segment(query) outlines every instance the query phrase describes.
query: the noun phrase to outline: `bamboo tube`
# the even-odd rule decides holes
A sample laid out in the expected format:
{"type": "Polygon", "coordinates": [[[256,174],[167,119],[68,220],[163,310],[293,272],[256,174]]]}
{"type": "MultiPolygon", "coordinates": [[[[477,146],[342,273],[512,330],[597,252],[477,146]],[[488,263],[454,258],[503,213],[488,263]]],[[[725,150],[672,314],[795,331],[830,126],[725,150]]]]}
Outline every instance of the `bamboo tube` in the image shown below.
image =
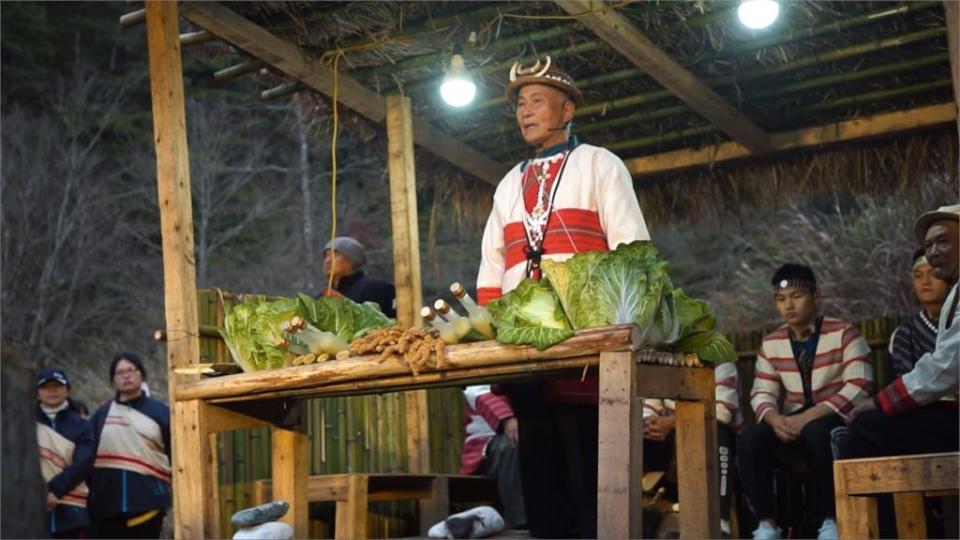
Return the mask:
{"type": "Polygon", "coordinates": [[[269,89],[265,90],[261,92],[261,99],[266,100],[272,100],[287,96],[301,91],[305,86],[299,81],[290,81],[269,89]]]}
{"type": "Polygon", "coordinates": [[[140,9],[120,16],[119,23],[122,28],[128,28],[145,23],[146,19],[145,9],[140,9]]]}
{"type": "Polygon", "coordinates": [[[891,89],[874,91],[852,96],[843,97],[819,103],[804,109],[804,112],[815,112],[845,107],[918,94],[952,86],[952,80],[948,78],[891,89]]]}
{"type": "MultiPolygon", "coordinates": [[[[208,325],[200,325],[199,331],[200,337],[223,339],[217,327],[208,325]]],[[[153,336],[156,341],[163,341],[168,339],[166,330],[161,330],[159,329],[154,332],[153,336]]]]}
{"type": "Polygon", "coordinates": [[[248,59],[243,62],[217,71],[213,74],[216,81],[226,81],[234,79],[246,74],[255,72],[266,65],[262,61],[254,59],[248,59]]]}
{"type": "MultiPolygon", "coordinates": [[[[375,355],[342,360],[332,360],[325,363],[234,375],[198,381],[180,385],[177,390],[176,399],[205,399],[265,391],[278,387],[290,388],[311,387],[356,379],[408,373],[408,369],[392,361],[377,363],[375,355]]],[[[578,331],[574,336],[543,351],[538,351],[530,347],[503,345],[492,340],[446,347],[446,361],[449,366],[438,371],[514,363],[525,360],[552,359],[594,354],[599,351],[636,350],[641,340],[635,325],[620,325],[578,331]]]]}
{"type": "Polygon", "coordinates": [[[205,30],[200,30],[202,31],[182,34],[179,37],[181,48],[188,47],[205,43],[213,39],[213,35],[209,32],[205,30]]]}

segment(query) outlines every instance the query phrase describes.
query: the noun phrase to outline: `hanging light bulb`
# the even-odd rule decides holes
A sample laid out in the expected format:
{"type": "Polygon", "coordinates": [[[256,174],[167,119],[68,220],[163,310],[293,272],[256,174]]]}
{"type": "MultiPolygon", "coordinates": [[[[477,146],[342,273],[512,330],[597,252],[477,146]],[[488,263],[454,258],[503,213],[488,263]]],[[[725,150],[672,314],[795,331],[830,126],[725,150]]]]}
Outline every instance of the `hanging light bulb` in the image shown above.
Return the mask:
{"type": "Polygon", "coordinates": [[[780,11],[780,7],[778,2],[774,0],[742,0],[738,9],[738,16],[742,24],[752,29],[762,29],[767,27],[773,23],[777,18],[780,11]]]}
{"type": "Polygon", "coordinates": [[[440,89],[441,96],[446,103],[455,107],[462,107],[467,105],[472,102],[476,94],[476,86],[465,66],[461,48],[458,44],[454,49],[450,67],[444,76],[440,89]]]}

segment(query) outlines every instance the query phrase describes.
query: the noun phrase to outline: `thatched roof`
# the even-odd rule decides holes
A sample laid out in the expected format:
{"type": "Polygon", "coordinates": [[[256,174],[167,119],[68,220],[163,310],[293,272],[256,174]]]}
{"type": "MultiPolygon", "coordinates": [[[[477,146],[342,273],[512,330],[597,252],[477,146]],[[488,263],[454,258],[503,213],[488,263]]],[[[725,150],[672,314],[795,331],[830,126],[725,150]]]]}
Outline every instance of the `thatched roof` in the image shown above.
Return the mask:
{"type": "MultiPolygon", "coordinates": [[[[730,136],[648,75],[574,16],[553,2],[227,2],[224,6],[279,38],[294,44],[307,55],[331,66],[337,56],[340,72],[380,95],[401,92],[411,97],[414,113],[426,117],[439,134],[461,142],[499,163],[512,163],[528,154],[502,95],[511,63],[549,54],[577,79],[587,99],[577,114],[574,131],[584,141],[610,148],[626,159],[729,141],[730,136]],[[438,94],[439,83],[455,44],[464,45],[466,62],[479,84],[477,102],[459,111],[444,104],[438,94]]],[[[783,1],[780,20],[764,31],[749,31],[736,20],[737,1],[659,1],[607,4],[704,85],[710,87],[743,118],[769,134],[953,101],[943,2],[938,0],[897,3],[866,1],[783,1]]],[[[215,45],[224,65],[238,64],[249,57],[234,45],[215,45]]],[[[270,67],[257,75],[276,85],[292,80],[282,71],[270,67]]]]}

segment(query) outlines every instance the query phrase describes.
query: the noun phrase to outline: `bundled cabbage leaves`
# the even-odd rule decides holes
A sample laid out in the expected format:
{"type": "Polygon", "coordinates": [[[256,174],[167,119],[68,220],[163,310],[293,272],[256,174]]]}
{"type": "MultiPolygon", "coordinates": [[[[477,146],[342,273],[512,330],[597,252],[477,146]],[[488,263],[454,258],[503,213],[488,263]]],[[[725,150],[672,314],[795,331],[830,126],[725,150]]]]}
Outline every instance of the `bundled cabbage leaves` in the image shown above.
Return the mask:
{"type": "Polygon", "coordinates": [[[280,326],[294,316],[300,316],[319,330],[330,332],[348,343],[374,329],[394,326],[394,321],[383,314],[377,304],[370,302],[358,304],[347,299],[327,297],[315,299],[301,293],[297,298],[285,298],[269,301],[248,301],[232,307],[228,307],[221,333],[234,359],[245,372],[284,367],[290,365],[293,355],[279,345],[284,337],[280,326]]]}
{"type": "Polygon", "coordinates": [[[562,262],[546,260],[540,265],[560,300],[563,310],[575,330],[611,325],[633,323],[640,328],[643,343],[652,347],[668,347],[678,352],[695,352],[705,361],[715,362],[736,361],[736,355],[732,347],[722,335],[714,330],[715,320],[706,302],[688,297],[680,289],[674,289],[669,277],[667,263],[660,258],[654,245],[647,241],[635,241],[608,252],[590,252],[576,255],[562,262]]]}
{"type": "Polygon", "coordinates": [[[539,350],[543,350],[572,336],[574,332],[566,318],[557,296],[547,281],[534,281],[526,278],[514,289],[498,299],[489,303],[486,308],[495,321],[497,330],[496,340],[502,343],[532,345],[539,350]]]}

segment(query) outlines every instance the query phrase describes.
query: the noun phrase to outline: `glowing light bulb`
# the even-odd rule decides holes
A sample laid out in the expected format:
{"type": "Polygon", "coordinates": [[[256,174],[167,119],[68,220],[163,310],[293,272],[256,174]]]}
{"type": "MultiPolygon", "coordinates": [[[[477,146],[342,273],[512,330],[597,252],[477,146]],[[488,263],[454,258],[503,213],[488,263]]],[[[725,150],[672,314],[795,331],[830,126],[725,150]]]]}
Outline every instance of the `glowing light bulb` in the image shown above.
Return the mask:
{"type": "Polygon", "coordinates": [[[742,24],[752,29],[762,29],[771,25],[778,17],[780,10],[779,4],[774,0],[743,0],[738,9],[738,16],[742,24]]]}
{"type": "Polygon", "coordinates": [[[443,100],[448,104],[455,107],[462,107],[467,105],[472,102],[476,94],[476,87],[465,67],[462,54],[454,54],[451,60],[451,65],[444,77],[440,89],[440,93],[443,100]]]}

